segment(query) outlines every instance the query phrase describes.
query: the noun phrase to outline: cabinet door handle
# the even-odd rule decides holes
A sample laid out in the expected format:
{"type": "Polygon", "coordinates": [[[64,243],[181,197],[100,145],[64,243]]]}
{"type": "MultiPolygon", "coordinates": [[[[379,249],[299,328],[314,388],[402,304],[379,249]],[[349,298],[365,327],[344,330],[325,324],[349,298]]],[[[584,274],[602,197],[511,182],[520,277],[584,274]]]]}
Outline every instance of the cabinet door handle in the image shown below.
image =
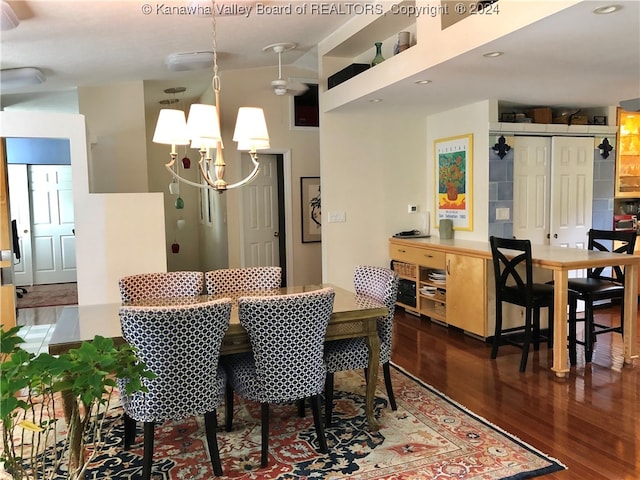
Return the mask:
{"type": "Polygon", "coordinates": [[[401,253],[406,253],[406,250],[402,249],[397,250],[401,253]]]}
{"type": "Polygon", "coordinates": [[[425,254],[423,255],[427,258],[433,258],[433,255],[429,254],[425,254]]]}
{"type": "Polygon", "coordinates": [[[447,260],[447,265],[446,270],[447,268],[447,274],[449,275],[451,274],[450,265],[450,260],[447,260]]]}

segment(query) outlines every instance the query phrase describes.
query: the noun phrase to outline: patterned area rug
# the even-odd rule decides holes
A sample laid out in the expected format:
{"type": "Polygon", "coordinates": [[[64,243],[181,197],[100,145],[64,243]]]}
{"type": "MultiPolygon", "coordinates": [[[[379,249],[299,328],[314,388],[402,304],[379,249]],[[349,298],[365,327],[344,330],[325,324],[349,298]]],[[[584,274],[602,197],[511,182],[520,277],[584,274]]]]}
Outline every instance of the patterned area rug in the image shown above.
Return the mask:
{"type": "Polygon", "coordinates": [[[52,306],[67,305],[74,305],[78,303],[77,283],[62,283],[60,284],[34,285],[25,287],[27,291],[21,298],[17,298],[17,309],[52,306]]]}
{"type": "MultiPolygon", "coordinates": [[[[389,410],[382,380],[378,386],[375,407],[382,429],[374,433],[368,432],[363,408],[365,385],[362,375],[355,372],[341,372],[335,376],[334,426],[326,430],[330,453],[326,455],[318,454],[311,411],[308,407],[306,418],[298,418],[295,405],[271,407],[270,459],[268,468],[260,469],[260,405],[237,400],[233,432],[219,431],[218,438],[225,479],[336,479],[348,476],[359,479],[417,480],[436,479],[527,479],[566,469],[563,465],[480,418],[454,402],[443,394],[397,370],[391,369],[398,408],[395,412],[389,410]]],[[[204,437],[203,418],[197,418],[156,426],[153,479],[179,479],[192,480],[213,478],[204,437]]],[[[142,432],[139,424],[137,443],[128,453],[122,450],[123,429],[119,409],[112,410],[107,442],[86,478],[113,479],[141,478],[142,432]]],[[[224,418],[222,408],[218,413],[219,423],[224,418]]]]}

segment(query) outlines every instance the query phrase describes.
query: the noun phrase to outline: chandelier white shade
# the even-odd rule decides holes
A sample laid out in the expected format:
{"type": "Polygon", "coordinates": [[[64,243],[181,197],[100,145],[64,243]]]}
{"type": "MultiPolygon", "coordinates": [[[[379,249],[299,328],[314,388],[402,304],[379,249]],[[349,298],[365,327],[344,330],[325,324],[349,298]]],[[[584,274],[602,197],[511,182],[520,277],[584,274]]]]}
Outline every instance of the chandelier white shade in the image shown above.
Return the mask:
{"type": "Polygon", "coordinates": [[[190,143],[190,137],[187,128],[184,112],[180,110],[170,109],[163,109],[160,111],[153,138],[153,142],[172,145],[173,148],[176,145],[186,145],[190,143]]]}
{"type": "Polygon", "coordinates": [[[263,110],[261,108],[249,107],[241,107],[239,110],[233,137],[233,141],[238,142],[238,150],[245,151],[253,151],[266,149],[270,148],[269,137],[263,110]]]}
{"type": "Polygon", "coordinates": [[[197,104],[193,104],[190,108],[187,123],[187,129],[189,133],[191,141],[191,147],[196,149],[205,148],[215,148],[218,142],[222,141],[218,116],[215,105],[197,104]]]}
{"type": "MultiPolygon", "coordinates": [[[[213,47],[210,58],[213,66],[212,84],[215,96],[215,105],[195,104],[191,105],[186,123],[184,112],[177,110],[161,110],[153,139],[155,143],[172,144],[171,159],[165,166],[169,173],[178,181],[203,189],[210,188],[221,193],[229,189],[242,186],[253,180],[259,172],[260,166],[256,151],[270,148],[269,138],[263,109],[253,107],[243,107],[239,109],[233,140],[238,143],[238,150],[248,151],[253,165],[253,171],[246,177],[235,184],[227,184],[224,178],[225,167],[220,120],[220,78],[218,74],[215,7],[215,0],[212,3],[212,17],[213,47]],[[184,178],[178,174],[176,162],[177,158],[176,146],[189,144],[200,151],[199,169],[202,181],[198,183],[184,178]],[[172,114],[167,112],[177,112],[172,114]]],[[[179,54],[178,58],[189,58],[190,54],[179,54]]]]}

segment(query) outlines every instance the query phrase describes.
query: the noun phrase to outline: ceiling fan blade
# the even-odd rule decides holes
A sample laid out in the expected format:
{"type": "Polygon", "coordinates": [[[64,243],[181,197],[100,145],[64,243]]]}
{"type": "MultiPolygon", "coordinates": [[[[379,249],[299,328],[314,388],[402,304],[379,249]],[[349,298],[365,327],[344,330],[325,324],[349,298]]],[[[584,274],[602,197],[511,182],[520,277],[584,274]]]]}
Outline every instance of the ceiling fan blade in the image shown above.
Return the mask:
{"type": "Polygon", "coordinates": [[[290,94],[296,96],[304,94],[309,88],[305,83],[297,82],[290,82],[287,88],[290,94]]]}

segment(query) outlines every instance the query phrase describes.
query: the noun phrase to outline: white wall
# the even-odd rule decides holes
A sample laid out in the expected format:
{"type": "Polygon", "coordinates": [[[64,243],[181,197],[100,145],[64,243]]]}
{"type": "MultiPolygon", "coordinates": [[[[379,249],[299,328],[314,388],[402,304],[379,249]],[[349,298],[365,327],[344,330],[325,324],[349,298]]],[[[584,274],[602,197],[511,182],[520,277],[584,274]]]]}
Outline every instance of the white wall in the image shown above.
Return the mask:
{"type": "Polygon", "coordinates": [[[166,271],[166,259],[164,247],[164,218],[162,208],[162,200],[159,194],[89,194],[87,140],[85,119],[83,115],[24,111],[2,111],[0,115],[0,137],[66,138],[70,139],[76,237],[76,252],[79,304],[94,304],[120,301],[117,282],[120,277],[133,272],[166,271]]]}

